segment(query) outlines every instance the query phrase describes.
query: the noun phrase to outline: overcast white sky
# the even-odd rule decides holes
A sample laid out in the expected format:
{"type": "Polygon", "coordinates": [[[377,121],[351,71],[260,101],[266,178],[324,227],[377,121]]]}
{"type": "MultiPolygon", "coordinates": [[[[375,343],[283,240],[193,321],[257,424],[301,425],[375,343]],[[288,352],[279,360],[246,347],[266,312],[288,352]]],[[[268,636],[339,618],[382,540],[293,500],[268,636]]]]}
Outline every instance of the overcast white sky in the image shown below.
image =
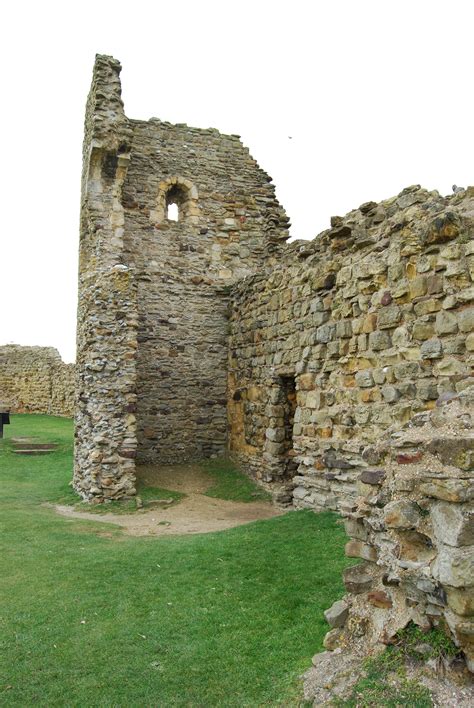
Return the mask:
{"type": "Polygon", "coordinates": [[[273,177],[279,198],[292,220],[292,237],[309,239],[328,226],[330,215],[343,214],[365,201],[388,198],[413,182],[449,194],[452,184],[474,184],[473,85],[473,38],[474,3],[470,0],[291,0],[226,0],[138,0],[24,1],[3,4],[0,55],[2,70],[1,150],[2,214],[0,273],[1,293],[0,342],[56,346],[67,361],[74,361],[79,199],[83,116],[95,52],[110,54],[121,60],[123,96],[128,117],[145,119],[153,117],[239,134],[261,166],[273,177]]]}

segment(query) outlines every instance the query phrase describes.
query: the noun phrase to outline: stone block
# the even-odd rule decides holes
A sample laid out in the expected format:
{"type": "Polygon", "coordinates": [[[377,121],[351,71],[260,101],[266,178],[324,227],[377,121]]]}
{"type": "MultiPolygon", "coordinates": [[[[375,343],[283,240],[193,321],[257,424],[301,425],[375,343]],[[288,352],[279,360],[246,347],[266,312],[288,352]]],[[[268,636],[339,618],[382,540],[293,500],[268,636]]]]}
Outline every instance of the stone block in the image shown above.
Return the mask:
{"type": "Polygon", "coordinates": [[[413,502],[405,500],[391,501],[385,506],[383,511],[384,521],[387,528],[406,529],[415,529],[419,524],[422,517],[418,505],[413,502]]]}
{"type": "Polygon", "coordinates": [[[440,376],[468,376],[470,373],[470,368],[463,362],[453,357],[446,357],[438,362],[435,369],[435,373],[440,376]]]}
{"type": "Polygon", "coordinates": [[[285,450],[284,444],[280,443],[271,441],[267,441],[265,447],[266,452],[274,456],[278,456],[282,454],[285,450]]]}
{"type": "Polygon", "coordinates": [[[373,591],[369,592],[367,598],[369,603],[373,606],[377,608],[384,609],[388,609],[392,607],[393,603],[389,595],[384,591],[373,591]]]}
{"type": "Polygon", "coordinates": [[[335,334],[335,325],[323,325],[318,327],[316,331],[316,341],[319,343],[328,343],[334,338],[335,334]]]}
{"type": "Polygon", "coordinates": [[[365,484],[372,485],[381,485],[385,478],[385,470],[364,470],[360,476],[360,481],[365,484]]]}
{"type": "Polygon", "coordinates": [[[427,280],[425,276],[418,275],[410,281],[409,286],[410,298],[414,299],[425,295],[427,291],[427,280]]]}
{"type": "Polygon", "coordinates": [[[434,219],[428,227],[422,237],[422,242],[426,245],[430,245],[447,242],[455,238],[459,235],[461,228],[461,221],[459,216],[453,212],[447,211],[434,219]]]}
{"type": "Polygon", "coordinates": [[[472,587],[468,588],[460,588],[446,587],[448,606],[457,614],[463,616],[470,616],[474,615],[474,591],[472,587]]]}
{"type": "Polygon", "coordinates": [[[345,623],[348,616],[349,611],[349,607],[344,600],[339,600],[334,602],[332,606],[324,611],[324,616],[326,620],[331,627],[336,628],[343,627],[345,623]]]}
{"type": "Polygon", "coordinates": [[[437,359],[442,357],[443,353],[443,349],[442,345],[441,340],[434,338],[426,341],[421,345],[421,359],[437,359]]]}
{"type": "Polygon", "coordinates": [[[265,432],[266,439],[274,442],[282,442],[285,438],[285,430],[282,428],[267,428],[265,432]]]}
{"type": "Polygon", "coordinates": [[[309,496],[310,493],[308,489],[304,487],[298,486],[293,491],[293,495],[294,499],[301,500],[308,496],[309,496]]]}
{"type": "Polygon", "coordinates": [[[419,491],[426,496],[431,497],[450,502],[466,502],[474,499],[474,485],[472,481],[467,479],[454,479],[456,478],[440,479],[433,478],[429,481],[419,484],[419,491]]]}
{"type": "Polygon", "coordinates": [[[334,628],[329,631],[325,636],[323,640],[323,645],[325,649],[329,651],[333,651],[339,647],[340,647],[343,640],[343,633],[342,629],[338,628],[334,628]]]}
{"type": "Polygon", "coordinates": [[[421,381],[417,381],[416,386],[417,396],[425,401],[432,400],[436,400],[438,397],[437,385],[435,381],[423,379],[419,380],[421,381]]]}
{"type": "Polygon", "coordinates": [[[442,335],[456,333],[458,329],[457,319],[455,314],[446,310],[442,310],[437,313],[436,318],[436,322],[435,327],[437,335],[442,335]]]}
{"type": "Polygon", "coordinates": [[[392,343],[390,336],[387,332],[377,330],[370,333],[369,338],[368,344],[370,349],[374,351],[379,351],[390,348],[392,343]]]}
{"type": "Polygon", "coordinates": [[[439,300],[432,298],[426,297],[417,302],[414,306],[414,310],[417,316],[419,317],[427,315],[436,312],[440,310],[442,306],[439,300]]]}
{"type": "Polygon", "coordinates": [[[297,379],[297,385],[299,390],[309,390],[314,389],[314,381],[315,377],[313,373],[305,373],[300,375],[297,379]]]}
{"type": "Polygon", "coordinates": [[[427,294],[429,295],[441,293],[443,292],[443,274],[434,274],[436,275],[431,275],[427,277],[427,294]]]}
{"type": "Polygon", "coordinates": [[[355,373],[355,379],[357,386],[363,388],[371,388],[374,384],[372,373],[370,370],[362,370],[355,373]]]}
{"type": "Polygon", "coordinates": [[[447,502],[437,502],[432,505],[430,511],[430,516],[435,536],[438,541],[445,544],[456,547],[470,545],[474,544],[474,511],[466,509],[464,505],[455,504],[447,502]]]}
{"type": "MultiPolygon", "coordinates": [[[[454,437],[450,435],[439,437],[434,437],[426,443],[425,449],[432,454],[435,455],[445,464],[459,467],[463,469],[473,469],[469,463],[471,455],[474,451],[474,437],[466,435],[462,437],[457,430],[458,436],[454,437]]],[[[449,397],[454,398],[453,393],[445,394],[449,401],[449,397]]]]}
{"type": "Polygon", "coordinates": [[[413,326],[412,335],[415,340],[427,340],[434,336],[435,331],[433,323],[429,320],[419,319],[414,322],[413,326]]]}
{"type": "Polygon", "coordinates": [[[391,306],[382,307],[378,312],[378,325],[379,329],[384,329],[389,328],[396,327],[400,321],[401,317],[401,311],[399,307],[395,305],[389,305],[391,306]]]}
{"type": "Polygon", "coordinates": [[[471,332],[474,328],[474,309],[472,306],[471,308],[464,310],[460,312],[458,321],[459,325],[460,332],[471,332]]]}
{"type": "Polygon", "coordinates": [[[387,403],[395,403],[401,396],[400,390],[391,385],[387,384],[381,388],[381,392],[384,399],[387,403]]]}
{"type": "Polygon", "coordinates": [[[358,565],[349,567],[343,570],[343,581],[347,591],[356,594],[364,593],[369,591],[373,581],[371,576],[367,571],[367,564],[360,564],[358,565]]]}
{"type": "Polygon", "coordinates": [[[432,571],[433,577],[443,584],[457,588],[464,587],[474,586],[474,553],[471,547],[454,548],[450,546],[440,545],[438,548],[438,552],[432,566],[432,571]]]}
{"type": "Polygon", "coordinates": [[[377,558],[377,551],[375,547],[371,545],[358,540],[350,540],[345,546],[345,553],[347,557],[358,557],[371,562],[376,562],[377,558]]]}
{"type": "Polygon", "coordinates": [[[336,336],[339,338],[350,338],[352,335],[352,320],[339,320],[336,325],[336,336]]]}
{"type": "Polygon", "coordinates": [[[415,452],[405,453],[401,453],[396,456],[396,462],[403,465],[410,464],[415,464],[421,460],[423,456],[423,451],[417,451],[415,452]]]}
{"type": "Polygon", "coordinates": [[[349,518],[344,520],[345,531],[348,536],[354,538],[364,541],[368,539],[368,533],[367,529],[362,522],[355,519],[349,518]]]}

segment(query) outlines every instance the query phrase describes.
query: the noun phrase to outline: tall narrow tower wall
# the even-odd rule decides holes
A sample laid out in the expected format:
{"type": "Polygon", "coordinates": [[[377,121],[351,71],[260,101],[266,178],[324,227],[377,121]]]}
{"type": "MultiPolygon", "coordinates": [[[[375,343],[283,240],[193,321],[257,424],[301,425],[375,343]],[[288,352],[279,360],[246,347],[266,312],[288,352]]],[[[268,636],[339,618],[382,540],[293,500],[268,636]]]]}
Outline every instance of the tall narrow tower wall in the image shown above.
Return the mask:
{"type": "Polygon", "coordinates": [[[119,76],[121,65],[110,57],[97,57],[86,110],[82,183],[76,378],[77,400],[75,422],[75,455],[74,488],[86,499],[117,498],[135,493],[136,421],[136,377],[137,317],[136,286],[133,275],[124,263],[123,245],[124,217],[122,203],[122,187],[129,161],[131,131],[123,110],[119,76]]]}

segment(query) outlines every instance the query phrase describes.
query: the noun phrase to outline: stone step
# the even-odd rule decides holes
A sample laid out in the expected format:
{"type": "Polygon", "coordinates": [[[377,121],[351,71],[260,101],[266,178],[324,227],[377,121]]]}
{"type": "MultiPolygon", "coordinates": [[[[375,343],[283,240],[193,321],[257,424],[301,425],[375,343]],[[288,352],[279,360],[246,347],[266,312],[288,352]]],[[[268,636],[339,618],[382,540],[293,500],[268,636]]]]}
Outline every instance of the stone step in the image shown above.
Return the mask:
{"type": "Polygon", "coordinates": [[[37,443],[40,439],[36,437],[12,437],[11,439],[10,437],[10,442],[16,445],[17,444],[37,443]]]}
{"type": "Polygon", "coordinates": [[[17,443],[13,446],[16,451],[27,450],[32,450],[30,451],[36,450],[43,451],[41,450],[48,451],[55,450],[59,445],[55,443],[17,443]]]}
{"type": "Polygon", "coordinates": [[[23,455],[35,455],[48,454],[54,451],[54,448],[46,448],[48,449],[41,448],[39,449],[35,448],[33,449],[15,449],[13,450],[14,454],[23,455]]]}

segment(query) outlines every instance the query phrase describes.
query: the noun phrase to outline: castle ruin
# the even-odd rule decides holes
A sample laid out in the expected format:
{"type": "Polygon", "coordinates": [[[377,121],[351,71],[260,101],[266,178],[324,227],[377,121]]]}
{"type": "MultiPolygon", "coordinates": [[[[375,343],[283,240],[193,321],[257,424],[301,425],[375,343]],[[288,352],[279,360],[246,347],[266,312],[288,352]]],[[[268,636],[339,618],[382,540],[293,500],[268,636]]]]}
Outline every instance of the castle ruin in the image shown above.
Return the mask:
{"type": "Polygon", "coordinates": [[[473,489],[474,229],[474,187],[443,197],[414,185],[382,203],[367,202],[345,216],[331,218],[331,227],[312,241],[288,243],[288,219],[276,199],[271,182],[236,137],[164,122],[127,119],[121,99],[118,61],[98,55],[86,112],[82,193],[78,331],[76,438],[74,486],[84,499],[100,501],[134,495],[136,462],[180,462],[229,452],[255,479],[279,489],[279,499],[299,508],[331,509],[343,515],[350,540],[345,552],[364,561],[347,572],[346,622],[338,621],[327,640],[329,649],[356,637],[381,642],[408,622],[445,624],[473,667],[473,489]]]}

